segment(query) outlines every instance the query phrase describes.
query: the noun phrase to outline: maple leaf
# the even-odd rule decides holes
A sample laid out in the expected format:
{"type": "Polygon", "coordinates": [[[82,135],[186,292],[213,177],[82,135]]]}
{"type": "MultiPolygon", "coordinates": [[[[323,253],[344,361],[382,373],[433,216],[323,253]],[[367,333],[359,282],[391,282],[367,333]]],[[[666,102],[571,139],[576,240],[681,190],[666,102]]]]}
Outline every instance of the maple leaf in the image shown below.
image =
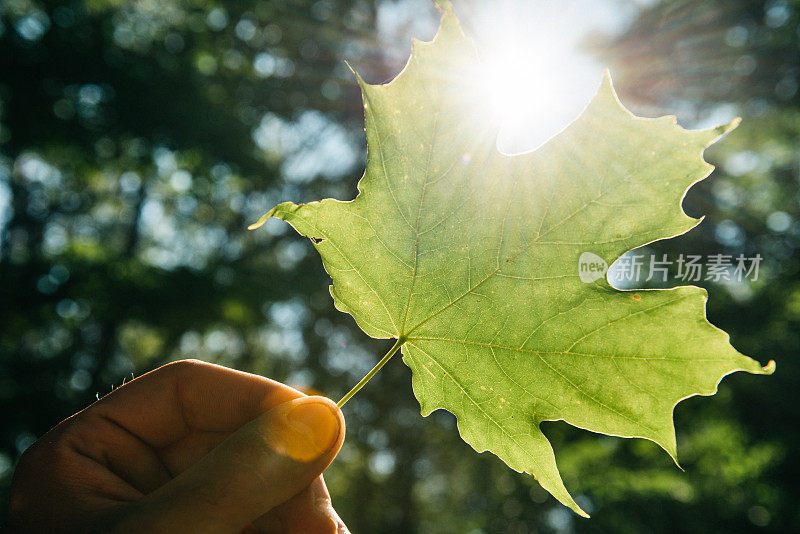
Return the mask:
{"type": "Polygon", "coordinates": [[[439,30],[433,42],[416,42],[406,68],[388,85],[370,85],[357,77],[363,93],[368,147],[367,165],[355,201],[327,200],[300,205],[285,202],[272,209],[253,228],[273,216],[289,222],[299,233],[312,239],[333,282],[331,292],[337,309],[349,313],[369,336],[398,340],[383,362],[399,349],[413,373],[413,389],[424,415],[441,408],[456,414],[460,436],[478,451],[490,450],[515,470],[533,474],[542,486],[564,504],[585,516],[563,485],[549,441],[540,430],[541,422],[555,420],[603,434],[651,439],[676,458],[673,406],[691,395],[712,395],[723,376],[738,370],[761,374],[773,371],[734,350],[726,334],[705,320],[706,291],[696,287],[631,292],[616,290],[603,278],[584,284],[578,276],[578,257],[589,250],[610,264],[620,255],[644,244],[684,233],[700,222],[684,214],[680,202],[688,188],[714,169],[702,159],[703,150],[737,123],[700,131],[683,130],[672,116],[655,119],[636,118],[620,104],[607,73],[597,94],[577,120],[535,152],[506,157],[496,149],[497,124],[484,114],[472,86],[471,70],[478,57],[472,41],[464,36],[453,10],[446,5],[439,30]]]}

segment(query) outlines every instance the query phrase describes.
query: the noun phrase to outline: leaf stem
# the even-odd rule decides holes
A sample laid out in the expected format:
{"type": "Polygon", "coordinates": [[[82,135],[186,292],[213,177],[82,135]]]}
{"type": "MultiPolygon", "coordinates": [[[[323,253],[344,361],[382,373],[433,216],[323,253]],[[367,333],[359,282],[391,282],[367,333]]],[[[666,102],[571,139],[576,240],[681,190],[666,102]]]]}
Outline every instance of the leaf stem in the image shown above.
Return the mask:
{"type": "Polygon", "coordinates": [[[342,398],[337,404],[339,408],[343,407],[347,401],[351,399],[391,358],[400,348],[405,343],[405,339],[398,338],[392,347],[370,371],[346,394],[342,398]]]}

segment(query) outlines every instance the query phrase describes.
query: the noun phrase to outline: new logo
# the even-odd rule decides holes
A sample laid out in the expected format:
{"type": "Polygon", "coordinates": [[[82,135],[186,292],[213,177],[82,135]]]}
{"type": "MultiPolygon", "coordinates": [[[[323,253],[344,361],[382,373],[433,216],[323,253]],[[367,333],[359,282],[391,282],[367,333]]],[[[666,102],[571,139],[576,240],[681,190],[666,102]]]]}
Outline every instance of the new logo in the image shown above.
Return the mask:
{"type": "Polygon", "coordinates": [[[604,259],[591,252],[586,251],[581,254],[578,261],[578,272],[580,280],[584,283],[591,283],[603,277],[608,270],[608,265],[604,259]]]}

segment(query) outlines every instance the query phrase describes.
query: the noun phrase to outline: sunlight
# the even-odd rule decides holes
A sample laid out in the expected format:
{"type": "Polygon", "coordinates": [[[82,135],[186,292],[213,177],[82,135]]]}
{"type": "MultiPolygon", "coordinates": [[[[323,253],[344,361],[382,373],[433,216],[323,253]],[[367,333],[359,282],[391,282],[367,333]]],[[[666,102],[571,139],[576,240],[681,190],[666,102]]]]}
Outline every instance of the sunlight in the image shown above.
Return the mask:
{"type": "MultiPolygon", "coordinates": [[[[501,121],[502,126],[498,141],[498,147],[502,152],[512,154],[534,149],[542,144],[574,120],[589,100],[581,98],[580,92],[573,90],[567,72],[569,61],[575,59],[565,55],[547,54],[540,50],[529,50],[525,44],[517,44],[486,56],[482,80],[490,103],[492,115],[501,121]]],[[[597,81],[592,81],[591,85],[596,85],[597,81]]]]}
{"type": "Polygon", "coordinates": [[[570,9],[538,10],[535,14],[517,6],[512,11],[493,11],[490,16],[482,12],[474,20],[482,21],[473,30],[481,58],[477,73],[478,87],[490,107],[489,113],[503,124],[498,139],[498,149],[505,154],[514,154],[533,150],[555,135],[575,119],[589,102],[596,91],[602,76],[603,66],[579,47],[597,19],[596,14],[588,5],[580,17],[570,9]],[[565,17],[572,17],[568,26],[559,21],[565,17]]]}

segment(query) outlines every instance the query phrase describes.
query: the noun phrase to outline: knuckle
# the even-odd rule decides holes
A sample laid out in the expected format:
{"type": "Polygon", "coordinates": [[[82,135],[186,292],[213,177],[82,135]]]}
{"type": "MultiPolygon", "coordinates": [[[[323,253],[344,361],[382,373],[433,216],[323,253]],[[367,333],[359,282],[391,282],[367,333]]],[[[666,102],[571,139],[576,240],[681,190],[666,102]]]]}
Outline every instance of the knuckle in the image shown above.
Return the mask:
{"type": "Polygon", "coordinates": [[[158,372],[168,373],[180,376],[194,373],[200,370],[208,368],[211,365],[198,359],[185,359],[169,363],[158,369],[158,372]]]}

